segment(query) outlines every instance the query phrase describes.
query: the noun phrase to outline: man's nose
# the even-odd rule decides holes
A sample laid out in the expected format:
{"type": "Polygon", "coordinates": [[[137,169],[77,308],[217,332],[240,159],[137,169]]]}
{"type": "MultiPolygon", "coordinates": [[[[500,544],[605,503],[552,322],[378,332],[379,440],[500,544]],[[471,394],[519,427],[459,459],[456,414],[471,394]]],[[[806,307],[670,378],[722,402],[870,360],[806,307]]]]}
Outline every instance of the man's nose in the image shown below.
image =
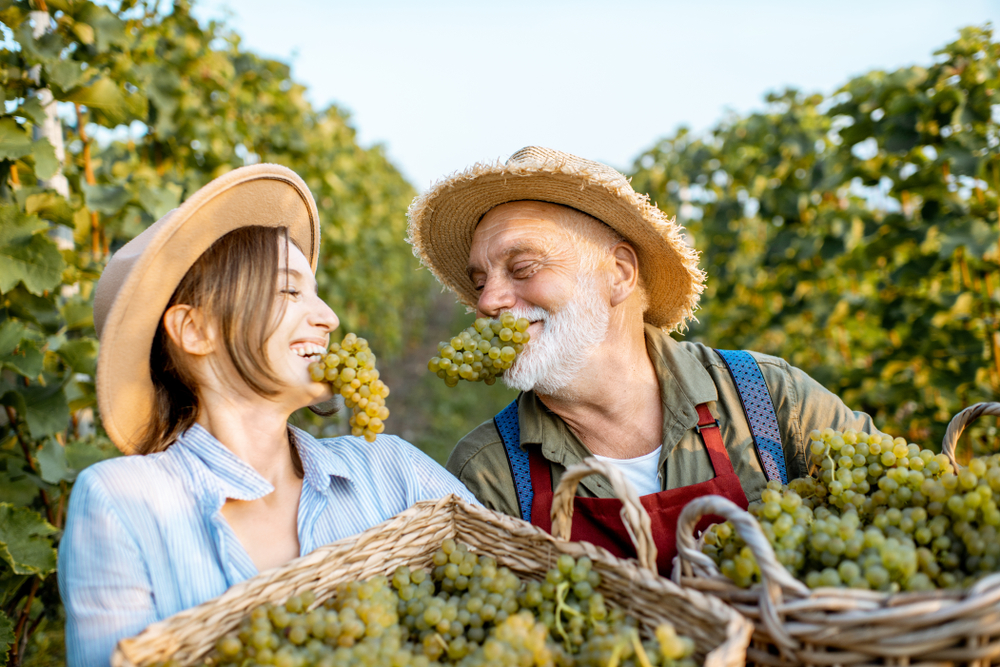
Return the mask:
{"type": "Polygon", "coordinates": [[[507,281],[497,278],[492,278],[487,280],[480,293],[477,305],[477,309],[480,315],[492,318],[496,317],[501,313],[514,307],[516,299],[507,281]]]}

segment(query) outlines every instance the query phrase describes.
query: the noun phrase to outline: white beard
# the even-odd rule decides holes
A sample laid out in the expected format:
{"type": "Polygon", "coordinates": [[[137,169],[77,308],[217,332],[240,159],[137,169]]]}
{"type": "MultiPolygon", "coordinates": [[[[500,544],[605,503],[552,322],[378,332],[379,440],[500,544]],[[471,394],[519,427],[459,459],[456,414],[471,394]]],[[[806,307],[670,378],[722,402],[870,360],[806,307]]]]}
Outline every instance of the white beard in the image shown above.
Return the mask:
{"type": "Polygon", "coordinates": [[[514,309],[510,311],[515,317],[544,322],[542,331],[532,338],[512,366],[503,373],[502,378],[506,386],[522,391],[535,390],[538,394],[568,396],[574,392],[568,389],[581,371],[585,362],[606,337],[610,318],[610,307],[600,297],[596,282],[591,275],[580,276],[572,299],[554,314],[539,307],[527,309],[514,309]]]}

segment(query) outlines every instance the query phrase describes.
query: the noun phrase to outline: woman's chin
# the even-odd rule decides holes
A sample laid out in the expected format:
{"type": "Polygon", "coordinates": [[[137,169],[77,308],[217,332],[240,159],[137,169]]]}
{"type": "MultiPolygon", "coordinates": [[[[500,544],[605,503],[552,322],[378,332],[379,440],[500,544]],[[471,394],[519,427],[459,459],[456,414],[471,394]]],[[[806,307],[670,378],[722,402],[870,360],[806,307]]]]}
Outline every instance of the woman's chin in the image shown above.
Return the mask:
{"type": "Polygon", "coordinates": [[[337,395],[330,384],[325,382],[311,382],[310,385],[312,399],[308,406],[311,406],[330,401],[337,395]]]}

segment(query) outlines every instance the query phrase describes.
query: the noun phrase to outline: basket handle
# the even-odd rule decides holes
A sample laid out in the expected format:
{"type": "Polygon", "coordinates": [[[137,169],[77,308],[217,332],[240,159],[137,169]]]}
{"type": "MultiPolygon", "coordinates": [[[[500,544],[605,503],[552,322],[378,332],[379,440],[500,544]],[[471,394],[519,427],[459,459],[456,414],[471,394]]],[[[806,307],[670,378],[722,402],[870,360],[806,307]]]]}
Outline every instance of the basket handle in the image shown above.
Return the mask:
{"type": "Polygon", "coordinates": [[[763,579],[777,584],[781,589],[801,595],[808,595],[808,589],[791,575],[777,560],[774,551],[755,518],[749,513],[731,501],[721,496],[711,495],[695,498],[685,506],[678,521],[676,537],[678,553],[682,561],[685,560],[712,574],[719,574],[718,568],[713,560],[698,549],[694,533],[697,525],[703,516],[710,514],[718,515],[731,522],[739,535],[750,548],[757,562],[763,579]]]}
{"type": "Polygon", "coordinates": [[[780,647],[794,651],[800,646],[786,631],[777,611],[783,604],[783,591],[799,597],[809,597],[810,591],[804,584],[793,577],[777,560],[774,551],[755,518],[749,513],[731,501],[721,496],[710,495],[695,498],[684,507],[678,521],[676,534],[678,555],[674,565],[673,578],[680,585],[681,569],[685,569],[689,575],[694,568],[703,576],[722,576],[713,560],[698,549],[695,534],[696,527],[703,515],[714,514],[730,521],[739,535],[751,550],[758,564],[763,584],[759,604],[761,619],[769,634],[780,647]]]}
{"type": "Polygon", "coordinates": [[[982,402],[973,405],[959,412],[953,417],[948,426],[942,442],[942,451],[949,459],[957,471],[959,467],[954,454],[958,440],[967,425],[982,415],[1000,416],[1000,403],[994,402],[982,402]]]}
{"type": "Polygon", "coordinates": [[[602,474],[610,481],[616,496],[622,503],[621,517],[636,549],[640,566],[657,575],[657,550],[653,538],[650,518],[640,501],[636,490],[615,465],[589,457],[567,468],[563,474],[554,493],[551,512],[552,534],[557,540],[570,540],[576,490],[581,479],[593,474],[602,474]]]}

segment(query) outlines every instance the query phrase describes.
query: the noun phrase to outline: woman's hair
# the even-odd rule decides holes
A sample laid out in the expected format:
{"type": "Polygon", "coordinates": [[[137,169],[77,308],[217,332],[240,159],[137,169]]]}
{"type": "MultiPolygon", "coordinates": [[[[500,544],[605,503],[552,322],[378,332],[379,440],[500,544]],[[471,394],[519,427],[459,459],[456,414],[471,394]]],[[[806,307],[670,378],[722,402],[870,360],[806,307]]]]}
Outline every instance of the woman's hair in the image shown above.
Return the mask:
{"type": "MultiPolygon", "coordinates": [[[[181,281],[170,299],[166,310],[178,304],[188,305],[201,310],[216,326],[226,353],[242,381],[260,396],[273,396],[281,383],[271,369],[264,345],[275,330],[285,307],[276,297],[281,261],[281,245],[285,244],[286,254],[291,241],[286,227],[247,226],[237,229],[221,237],[200,256],[181,281]]],[[[198,384],[184,354],[167,334],[161,317],[154,339],[150,355],[150,369],[156,397],[150,421],[137,449],[142,454],[163,451],[182,433],[194,424],[199,413],[198,384]]]]}

